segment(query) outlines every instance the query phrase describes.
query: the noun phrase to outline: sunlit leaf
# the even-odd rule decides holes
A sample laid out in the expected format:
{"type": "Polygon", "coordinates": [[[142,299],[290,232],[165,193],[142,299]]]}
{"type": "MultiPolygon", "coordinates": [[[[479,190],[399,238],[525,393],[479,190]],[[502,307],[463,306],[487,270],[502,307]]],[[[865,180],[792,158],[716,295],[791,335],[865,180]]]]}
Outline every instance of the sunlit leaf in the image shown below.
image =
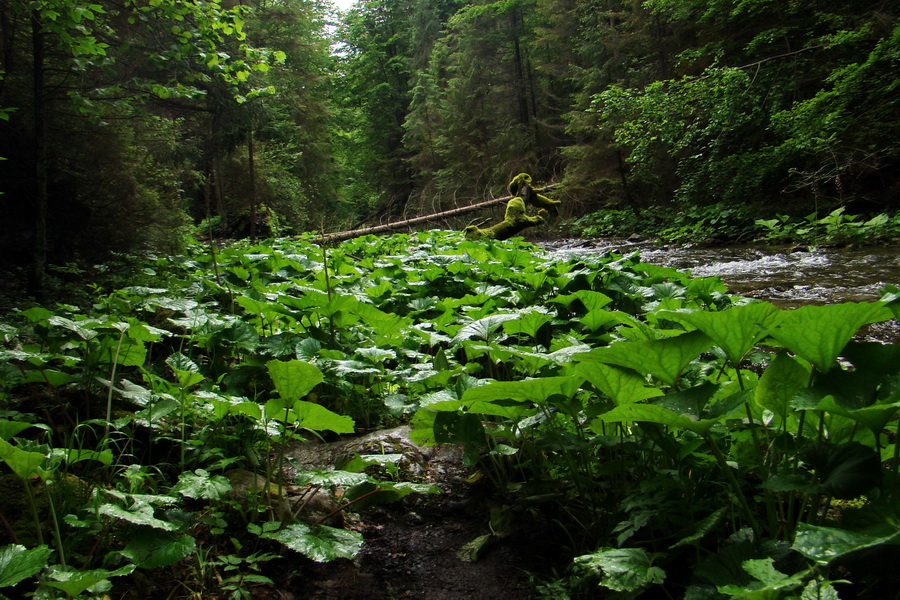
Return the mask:
{"type": "Polygon", "coordinates": [[[295,523],[277,532],[267,533],[262,536],[273,539],[317,562],[326,562],[339,558],[355,558],[362,548],[363,538],[361,533],[324,526],[311,527],[302,523],[295,523]]]}
{"type": "Polygon", "coordinates": [[[617,404],[629,404],[662,395],[662,391],[656,388],[648,386],[646,380],[631,371],[616,366],[593,362],[582,362],[576,366],[576,372],[587,380],[617,404]]]}
{"type": "Polygon", "coordinates": [[[265,363],[280,397],[287,406],[307,395],[313,388],[324,380],[323,375],[319,368],[307,362],[298,360],[286,361],[272,361],[265,363]]]}
{"type": "Polygon", "coordinates": [[[147,504],[139,504],[132,510],[127,510],[117,505],[108,503],[99,507],[98,513],[115,518],[136,525],[143,525],[166,531],[174,531],[177,527],[173,523],[159,519],[155,517],[153,507],[147,504]]]}
{"type": "Polygon", "coordinates": [[[790,311],[784,311],[773,327],[768,328],[769,335],[791,351],[813,364],[821,371],[826,372],[833,367],[842,350],[863,325],[891,319],[893,314],[881,303],[844,303],[835,305],[807,306],[790,311]]]}
{"type": "Polygon", "coordinates": [[[761,406],[771,411],[782,418],[786,418],[792,412],[791,402],[798,392],[808,385],[810,374],[810,367],[785,353],[780,353],[768,367],[760,379],[755,391],[755,401],[761,406]]]}
{"type": "Polygon", "coordinates": [[[12,544],[0,548],[0,588],[13,586],[21,581],[34,575],[44,568],[52,551],[47,546],[43,545],[30,549],[18,544],[12,544]]]}
{"type": "Polygon", "coordinates": [[[734,307],[721,311],[704,311],[684,312],[666,311],[658,313],[658,316],[683,323],[701,331],[711,338],[726,354],[733,365],[740,365],[744,357],[768,332],[777,322],[781,311],[769,303],[759,302],[734,307]]]}
{"type": "Polygon", "coordinates": [[[659,340],[614,343],[607,347],[595,350],[579,357],[584,361],[596,361],[630,368],[642,374],[650,374],[673,386],[686,366],[712,345],[712,340],[702,332],[694,331],[685,334],[659,340]]]}
{"type": "Polygon", "coordinates": [[[459,343],[466,340],[475,339],[486,341],[490,341],[495,337],[495,333],[501,326],[504,322],[518,319],[519,315],[515,314],[506,313],[502,314],[496,314],[478,319],[462,327],[453,338],[453,343],[459,343]]]}
{"type": "Polygon", "coordinates": [[[826,564],[839,557],[856,551],[887,543],[893,543],[900,535],[900,531],[896,528],[866,531],[853,531],[832,527],[823,527],[800,522],[798,526],[792,549],[812,560],[822,564],[826,564]]]}
{"type": "Polygon", "coordinates": [[[113,571],[102,569],[83,571],[65,571],[58,569],[51,571],[43,581],[44,585],[62,590],[69,595],[74,597],[94,586],[112,577],[128,575],[135,569],[135,565],[130,564],[113,571]]]}
{"type": "Polygon", "coordinates": [[[574,559],[575,564],[600,576],[600,585],[617,592],[636,592],[644,589],[649,586],[662,584],[666,576],[665,572],[660,568],[652,565],[653,557],[643,549],[633,548],[614,548],[599,551],[591,554],[579,556],[574,559]]]}
{"type": "Polygon", "coordinates": [[[178,493],[188,498],[199,499],[218,500],[224,497],[226,493],[232,489],[231,484],[228,479],[220,475],[211,475],[206,471],[202,469],[198,469],[192,473],[186,472],[181,474],[178,483],[172,488],[172,493],[178,493]]]}
{"type": "Polygon", "coordinates": [[[583,380],[578,377],[543,377],[543,378],[506,382],[494,382],[465,390],[461,402],[470,406],[478,402],[490,402],[502,400],[510,400],[541,405],[546,403],[546,399],[554,395],[573,396],[578,390],[583,380]]]}
{"type": "Polygon", "coordinates": [[[297,420],[296,424],[301,428],[313,431],[331,431],[337,434],[354,432],[354,420],[350,417],[337,414],[315,403],[298,400],[292,405],[292,411],[297,420]]]}
{"type": "Polygon", "coordinates": [[[21,449],[4,440],[0,440],[0,460],[3,460],[13,471],[17,475],[21,478],[25,479],[35,475],[46,476],[48,473],[41,468],[47,458],[46,455],[40,453],[27,451],[21,449]]]}

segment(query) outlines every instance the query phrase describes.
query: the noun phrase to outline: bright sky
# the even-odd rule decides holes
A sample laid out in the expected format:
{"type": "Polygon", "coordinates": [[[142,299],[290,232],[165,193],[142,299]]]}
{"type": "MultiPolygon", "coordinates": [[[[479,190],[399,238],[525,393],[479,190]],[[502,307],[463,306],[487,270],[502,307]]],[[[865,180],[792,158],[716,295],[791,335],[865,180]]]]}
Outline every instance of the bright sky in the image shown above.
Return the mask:
{"type": "Polygon", "coordinates": [[[354,3],[355,5],[356,0],[333,0],[336,7],[343,11],[345,11],[350,8],[354,3]]]}

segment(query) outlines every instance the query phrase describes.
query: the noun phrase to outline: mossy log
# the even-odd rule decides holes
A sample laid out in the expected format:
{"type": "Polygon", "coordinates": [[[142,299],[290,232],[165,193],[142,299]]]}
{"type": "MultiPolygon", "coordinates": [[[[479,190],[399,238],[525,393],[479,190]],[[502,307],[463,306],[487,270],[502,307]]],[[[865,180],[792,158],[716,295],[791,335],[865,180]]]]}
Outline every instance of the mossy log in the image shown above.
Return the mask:
{"type": "Polygon", "coordinates": [[[524,172],[512,179],[508,186],[508,190],[512,197],[507,204],[504,220],[490,227],[482,229],[472,224],[465,228],[465,235],[467,240],[490,239],[504,240],[515,236],[529,227],[543,223],[550,214],[558,215],[558,207],[561,203],[543,196],[539,192],[549,188],[535,190],[531,185],[532,177],[524,172]],[[527,215],[527,205],[538,207],[537,215],[533,216],[527,215]]]}
{"type": "MultiPolygon", "coordinates": [[[[405,220],[381,225],[338,232],[323,235],[323,242],[340,242],[371,234],[382,234],[409,228],[425,223],[464,215],[507,203],[514,197],[510,195],[481,202],[471,205],[405,220]]],[[[543,190],[550,189],[558,184],[552,184],[541,189],[543,190]]]]}

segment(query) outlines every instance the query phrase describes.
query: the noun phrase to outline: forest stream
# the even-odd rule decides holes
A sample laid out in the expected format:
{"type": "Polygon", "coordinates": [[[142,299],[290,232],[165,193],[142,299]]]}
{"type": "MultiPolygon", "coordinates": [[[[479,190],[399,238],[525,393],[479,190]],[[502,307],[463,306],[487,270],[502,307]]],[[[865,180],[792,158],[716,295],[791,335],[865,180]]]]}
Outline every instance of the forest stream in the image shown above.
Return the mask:
{"type": "MultiPolygon", "coordinates": [[[[698,277],[719,277],[733,294],[764,300],[783,308],[792,308],[812,304],[875,301],[886,284],[900,285],[900,247],[844,248],[792,248],[756,245],[744,245],[709,247],[693,247],[689,245],[658,246],[649,241],[633,242],[611,239],[571,239],[544,244],[545,248],[559,255],[595,254],[609,252],[628,254],[638,252],[645,263],[676,268],[698,277]]],[[[866,332],[869,339],[886,342],[900,340],[900,327],[896,321],[879,324],[866,332]]]]}

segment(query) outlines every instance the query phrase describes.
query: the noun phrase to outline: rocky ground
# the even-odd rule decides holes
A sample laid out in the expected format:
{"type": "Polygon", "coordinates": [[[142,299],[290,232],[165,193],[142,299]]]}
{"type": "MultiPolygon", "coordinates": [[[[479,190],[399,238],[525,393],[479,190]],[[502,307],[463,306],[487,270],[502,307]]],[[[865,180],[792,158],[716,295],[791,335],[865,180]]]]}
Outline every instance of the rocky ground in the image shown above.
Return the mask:
{"type": "MultiPolygon", "coordinates": [[[[552,546],[539,527],[520,521],[503,536],[491,535],[491,510],[498,508],[486,484],[473,480],[474,470],[462,466],[460,448],[423,449],[408,442],[408,429],[400,432],[400,440],[391,440],[393,452],[400,449],[412,459],[411,470],[421,467],[420,481],[437,485],[443,493],[410,496],[398,503],[370,508],[348,519],[347,525],[363,533],[366,541],[361,553],[355,560],[339,560],[323,564],[310,563],[281,589],[282,598],[312,598],[326,600],[421,598],[432,600],[514,600],[534,597],[529,573],[545,569],[554,559],[552,546]]],[[[390,430],[395,438],[398,430],[390,430]]]]}

